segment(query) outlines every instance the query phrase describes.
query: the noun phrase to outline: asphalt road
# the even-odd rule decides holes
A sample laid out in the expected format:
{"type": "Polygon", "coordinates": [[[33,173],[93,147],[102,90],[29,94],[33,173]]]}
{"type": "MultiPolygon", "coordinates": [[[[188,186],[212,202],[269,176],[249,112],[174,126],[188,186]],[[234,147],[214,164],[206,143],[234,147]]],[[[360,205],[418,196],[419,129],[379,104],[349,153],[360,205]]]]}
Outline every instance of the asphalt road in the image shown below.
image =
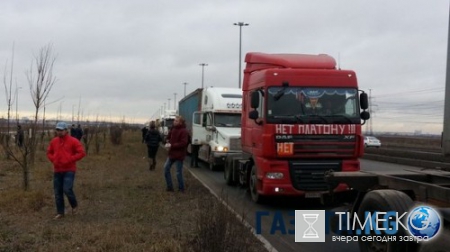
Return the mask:
{"type": "MultiPolygon", "coordinates": [[[[292,215],[295,210],[318,210],[335,211],[348,209],[348,205],[343,205],[323,206],[316,200],[309,200],[294,198],[276,198],[268,204],[262,205],[253,203],[245,189],[238,187],[231,187],[226,185],[223,176],[223,171],[210,171],[207,167],[205,163],[201,163],[201,168],[188,168],[190,172],[215,194],[225,201],[230,207],[250,225],[255,228],[257,224],[257,213],[264,213],[265,215],[260,217],[261,239],[269,242],[272,247],[272,251],[286,252],[295,251],[309,251],[313,252],[322,251],[335,251],[358,252],[359,250],[357,242],[331,242],[333,234],[327,235],[325,243],[296,243],[294,234],[289,234],[289,230],[294,230],[294,216],[292,215]],[[275,223],[275,232],[271,232],[273,223],[275,223]]],[[[406,169],[411,170],[420,169],[422,168],[361,159],[361,164],[362,170],[384,172],[388,173],[406,169]]],[[[185,167],[189,167],[189,157],[185,162],[185,167]]]]}

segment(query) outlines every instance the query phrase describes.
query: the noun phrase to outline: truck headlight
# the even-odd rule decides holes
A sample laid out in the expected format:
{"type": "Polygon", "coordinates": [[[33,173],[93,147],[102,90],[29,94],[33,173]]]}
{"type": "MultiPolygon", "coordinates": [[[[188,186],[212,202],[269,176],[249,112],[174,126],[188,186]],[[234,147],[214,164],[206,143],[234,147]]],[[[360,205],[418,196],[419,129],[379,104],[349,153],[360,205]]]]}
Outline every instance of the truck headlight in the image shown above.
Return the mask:
{"type": "Polygon", "coordinates": [[[271,179],[282,179],[284,177],[283,173],[279,172],[270,172],[266,173],[266,178],[271,179]]]}
{"type": "Polygon", "coordinates": [[[215,149],[215,151],[223,152],[227,152],[228,151],[228,147],[220,146],[216,146],[215,149]]]}

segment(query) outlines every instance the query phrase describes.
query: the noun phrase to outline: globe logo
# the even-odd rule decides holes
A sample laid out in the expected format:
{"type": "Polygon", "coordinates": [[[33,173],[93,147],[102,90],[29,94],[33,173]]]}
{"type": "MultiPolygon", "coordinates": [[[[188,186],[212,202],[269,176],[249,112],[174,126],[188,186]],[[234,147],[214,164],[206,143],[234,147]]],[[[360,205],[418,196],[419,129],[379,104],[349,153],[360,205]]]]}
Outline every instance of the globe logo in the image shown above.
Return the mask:
{"type": "Polygon", "coordinates": [[[441,220],[439,215],[433,208],[426,206],[421,206],[413,209],[408,216],[407,222],[408,229],[411,235],[422,238],[427,237],[430,239],[434,237],[438,233],[441,224],[441,220]]]}

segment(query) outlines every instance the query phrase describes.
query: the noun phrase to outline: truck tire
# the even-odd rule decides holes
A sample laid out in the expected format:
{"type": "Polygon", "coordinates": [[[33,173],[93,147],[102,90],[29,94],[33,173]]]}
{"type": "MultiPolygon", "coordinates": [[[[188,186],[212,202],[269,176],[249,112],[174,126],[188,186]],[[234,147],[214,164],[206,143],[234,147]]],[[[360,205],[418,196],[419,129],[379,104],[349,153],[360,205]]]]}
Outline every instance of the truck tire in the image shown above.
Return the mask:
{"type": "Polygon", "coordinates": [[[235,181],[233,176],[234,160],[232,156],[228,156],[225,161],[224,170],[224,178],[226,182],[227,185],[231,186],[235,184],[235,181]]]}
{"type": "MultiPolygon", "coordinates": [[[[401,214],[408,211],[413,204],[412,199],[406,194],[400,191],[394,190],[387,189],[383,190],[376,190],[369,192],[365,195],[357,212],[359,218],[363,217],[366,211],[372,212],[379,211],[384,212],[391,211],[395,211],[401,214]]],[[[399,228],[396,241],[384,242],[371,241],[371,242],[358,240],[359,246],[361,252],[389,251],[408,252],[418,251],[419,245],[415,242],[411,242],[399,241],[398,237],[408,235],[404,229],[399,228]]]]}
{"type": "Polygon", "coordinates": [[[260,195],[257,191],[257,182],[256,169],[257,169],[255,165],[253,165],[251,169],[251,171],[249,181],[249,189],[252,200],[254,202],[259,204],[264,202],[265,198],[264,196],[260,195]]]}
{"type": "Polygon", "coordinates": [[[227,163],[224,168],[224,177],[227,185],[231,186],[235,185],[235,182],[233,176],[233,170],[232,172],[233,167],[229,164],[227,163]]]}
{"type": "Polygon", "coordinates": [[[214,163],[209,163],[209,168],[211,171],[215,171],[216,169],[216,165],[212,164],[214,163]]]}
{"type": "Polygon", "coordinates": [[[209,150],[209,155],[208,153],[209,157],[208,162],[209,168],[211,171],[215,171],[217,168],[217,166],[213,163],[214,159],[213,154],[211,148],[209,150]]]}

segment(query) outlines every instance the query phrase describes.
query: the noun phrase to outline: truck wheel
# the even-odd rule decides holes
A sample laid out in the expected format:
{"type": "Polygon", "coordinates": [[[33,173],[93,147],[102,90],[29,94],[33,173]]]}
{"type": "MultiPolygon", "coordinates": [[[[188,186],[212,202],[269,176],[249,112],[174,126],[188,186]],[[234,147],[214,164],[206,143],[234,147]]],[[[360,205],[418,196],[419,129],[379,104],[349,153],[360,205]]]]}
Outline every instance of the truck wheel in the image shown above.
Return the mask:
{"type": "MultiPolygon", "coordinates": [[[[397,211],[400,215],[409,210],[413,203],[412,199],[407,195],[400,191],[386,189],[388,190],[376,190],[369,192],[365,195],[357,212],[359,218],[364,218],[364,213],[367,211],[373,213],[376,211],[384,212],[391,211],[397,211]]],[[[396,235],[396,241],[384,242],[371,241],[371,242],[358,240],[361,252],[389,251],[410,252],[418,250],[418,244],[415,242],[411,242],[399,241],[399,236],[410,235],[400,227],[396,235]]],[[[375,233],[370,235],[375,237],[375,233]]]]}
{"type": "Polygon", "coordinates": [[[256,171],[256,167],[254,164],[252,167],[250,176],[249,181],[249,188],[251,196],[253,202],[258,203],[263,203],[265,198],[257,192],[257,180],[256,171]]]}
{"type": "Polygon", "coordinates": [[[224,168],[224,177],[227,185],[231,186],[235,184],[235,182],[233,178],[233,174],[232,167],[231,168],[229,164],[226,164],[224,168]]]}
{"type": "Polygon", "coordinates": [[[213,163],[214,159],[213,154],[211,148],[209,148],[209,152],[208,156],[209,156],[208,162],[209,164],[209,168],[211,171],[215,171],[216,169],[216,165],[213,163]]]}

